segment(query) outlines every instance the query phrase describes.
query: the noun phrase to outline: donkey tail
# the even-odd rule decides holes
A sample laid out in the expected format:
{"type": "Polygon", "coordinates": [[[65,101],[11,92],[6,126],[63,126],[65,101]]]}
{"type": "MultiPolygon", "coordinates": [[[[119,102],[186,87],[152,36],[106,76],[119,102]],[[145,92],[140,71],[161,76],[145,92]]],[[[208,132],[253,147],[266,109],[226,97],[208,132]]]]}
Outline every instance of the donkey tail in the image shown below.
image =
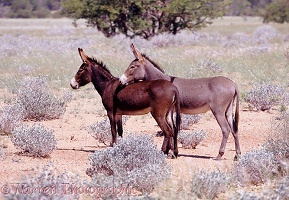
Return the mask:
{"type": "MultiPolygon", "coordinates": [[[[174,104],[174,108],[176,115],[174,126],[174,132],[176,139],[180,130],[181,122],[180,106],[180,98],[178,89],[176,89],[175,94],[174,104]]],[[[174,122],[173,115],[172,113],[172,121],[174,122]]]]}
{"type": "Polygon", "coordinates": [[[235,92],[236,106],[235,111],[235,115],[233,121],[233,130],[235,133],[238,132],[239,116],[239,100],[240,102],[239,97],[239,92],[237,88],[236,87],[235,92]]]}

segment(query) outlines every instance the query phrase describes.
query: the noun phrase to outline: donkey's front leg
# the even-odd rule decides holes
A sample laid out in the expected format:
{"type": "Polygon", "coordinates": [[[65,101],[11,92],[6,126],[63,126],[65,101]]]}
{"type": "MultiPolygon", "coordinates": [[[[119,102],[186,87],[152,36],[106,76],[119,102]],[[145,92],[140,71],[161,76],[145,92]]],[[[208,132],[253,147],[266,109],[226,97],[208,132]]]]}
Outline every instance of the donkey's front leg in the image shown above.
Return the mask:
{"type": "Polygon", "coordinates": [[[112,141],[110,145],[112,148],[113,144],[115,144],[117,140],[116,122],[116,118],[114,114],[112,113],[114,112],[109,112],[107,113],[109,118],[110,122],[112,137],[112,141]]]}

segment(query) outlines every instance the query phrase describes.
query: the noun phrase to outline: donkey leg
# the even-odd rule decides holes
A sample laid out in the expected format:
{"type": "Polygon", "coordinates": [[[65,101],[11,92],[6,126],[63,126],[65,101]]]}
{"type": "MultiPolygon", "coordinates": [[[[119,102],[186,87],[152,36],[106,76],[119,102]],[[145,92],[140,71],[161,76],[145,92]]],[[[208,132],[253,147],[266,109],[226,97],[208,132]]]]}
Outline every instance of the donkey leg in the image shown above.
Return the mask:
{"type": "Polygon", "coordinates": [[[174,144],[174,154],[177,158],[178,154],[178,145],[177,141],[178,131],[173,119],[174,118],[173,114],[174,116],[174,110],[171,110],[168,114],[168,116],[166,118],[169,125],[169,126],[173,132],[174,134],[173,133],[173,138],[171,138],[171,145],[174,144]]]}
{"type": "Polygon", "coordinates": [[[234,138],[235,146],[236,156],[235,154],[234,160],[238,160],[239,156],[240,158],[241,153],[239,141],[239,137],[238,130],[235,130],[234,125],[235,122],[233,120],[233,103],[232,101],[227,112],[226,113],[226,117],[230,126],[232,134],[234,138]]]}
{"type": "Polygon", "coordinates": [[[122,115],[116,115],[116,122],[118,135],[121,137],[123,136],[123,132],[122,119],[122,115]]]}
{"type": "MultiPolygon", "coordinates": [[[[162,147],[162,151],[166,154],[168,154],[169,150],[171,149],[173,152],[174,153],[174,141],[173,137],[174,135],[173,131],[170,127],[166,120],[166,116],[156,116],[152,113],[153,116],[156,121],[160,127],[164,134],[164,139],[162,147]],[[173,143],[171,143],[172,141],[173,143]]],[[[176,155],[172,155],[175,157],[176,157],[176,155]]]]}
{"type": "Polygon", "coordinates": [[[236,156],[235,154],[234,160],[237,161],[241,155],[241,153],[239,141],[239,136],[238,131],[234,132],[235,131],[232,132],[235,142],[236,156]]]}
{"type": "Polygon", "coordinates": [[[117,140],[117,136],[116,125],[116,118],[114,114],[109,112],[107,113],[110,121],[111,129],[112,137],[112,141],[110,145],[110,146],[114,146],[112,145],[115,144],[117,140]]]}
{"type": "Polygon", "coordinates": [[[222,140],[221,145],[220,147],[218,157],[217,155],[216,160],[220,160],[221,158],[224,154],[226,146],[227,141],[229,136],[230,130],[231,130],[227,120],[224,112],[213,112],[214,115],[222,131],[222,140]]]}
{"type": "Polygon", "coordinates": [[[241,155],[241,153],[239,141],[239,136],[238,131],[236,131],[232,130],[232,134],[234,138],[235,146],[236,156],[235,154],[234,160],[237,161],[241,155]]]}

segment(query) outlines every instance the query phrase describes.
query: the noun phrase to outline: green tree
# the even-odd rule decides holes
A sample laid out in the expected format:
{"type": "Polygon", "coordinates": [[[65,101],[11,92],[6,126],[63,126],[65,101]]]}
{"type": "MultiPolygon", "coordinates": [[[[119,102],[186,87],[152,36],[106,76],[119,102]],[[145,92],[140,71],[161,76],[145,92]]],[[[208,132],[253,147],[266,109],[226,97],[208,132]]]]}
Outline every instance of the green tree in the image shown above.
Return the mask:
{"type": "Polygon", "coordinates": [[[63,4],[63,13],[68,16],[72,17],[76,20],[82,18],[87,19],[88,24],[95,27],[105,35],[108,37],[121,33],[125,34],[128,37],[140,36],[147,39],[157,34],[168,32],[174,34],[185,28],[192,30],[203,27],[211,23],[211,20],[218,17],[223,16],[226,10],[226,7],[230,2],[227,0],[156,0],[86,0],[66,0],[63,4]]]}
{"type": "Polygon", "coordinates": [[[263,21],[266,23],[271,22],[275,22],[280,23],[289,22],[289,0],[275,0],[266,7],[264,16],[263,17],[263,21]]]}

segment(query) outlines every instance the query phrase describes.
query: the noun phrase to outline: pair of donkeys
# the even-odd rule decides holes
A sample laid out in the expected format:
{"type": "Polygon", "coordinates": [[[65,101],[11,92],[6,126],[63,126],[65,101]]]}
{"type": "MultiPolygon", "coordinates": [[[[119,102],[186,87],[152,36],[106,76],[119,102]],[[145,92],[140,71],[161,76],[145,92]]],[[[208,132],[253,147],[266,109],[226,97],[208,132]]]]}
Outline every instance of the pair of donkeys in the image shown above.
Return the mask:
{"type": "Polygon", "coordinates": [[[166,154],[172,154],[174,158],[178,156],[177,136],[180,129],[181,118],[179,113],[190,114],[195,114],[204,113],[211,110],[217,121],[222,131],[222,142],[216,159],[221,159],[225,151],[226,144],[230,133],[234,136],[236,152],[235,160],[241,155],[238,132],[239,112],[239,93],[236,84],[228,78],[221,76],[205,78],[187,79],[166,75],[162,69],[146,56],[142,54],[131,43],[131,48],[135,58],[121,77],[121,78],[114,77],[103,63],[86,55],[82,49],[78,49],[81,58],[83,62],[70,84],[73,89],[77,89],[91,82],[101,97],[110,122],[112,135],[112,144],[116,143],[117,133],[121,137],[123,132],[122,121],[122,115],[142,115],[150,112],[164,134],[164,138],[161,150],[166,154]],[[233,107],[236,99],[235,114],[233,107]],[[173,117],[173,113],[176,113],[176,118],[173,117]]]}

